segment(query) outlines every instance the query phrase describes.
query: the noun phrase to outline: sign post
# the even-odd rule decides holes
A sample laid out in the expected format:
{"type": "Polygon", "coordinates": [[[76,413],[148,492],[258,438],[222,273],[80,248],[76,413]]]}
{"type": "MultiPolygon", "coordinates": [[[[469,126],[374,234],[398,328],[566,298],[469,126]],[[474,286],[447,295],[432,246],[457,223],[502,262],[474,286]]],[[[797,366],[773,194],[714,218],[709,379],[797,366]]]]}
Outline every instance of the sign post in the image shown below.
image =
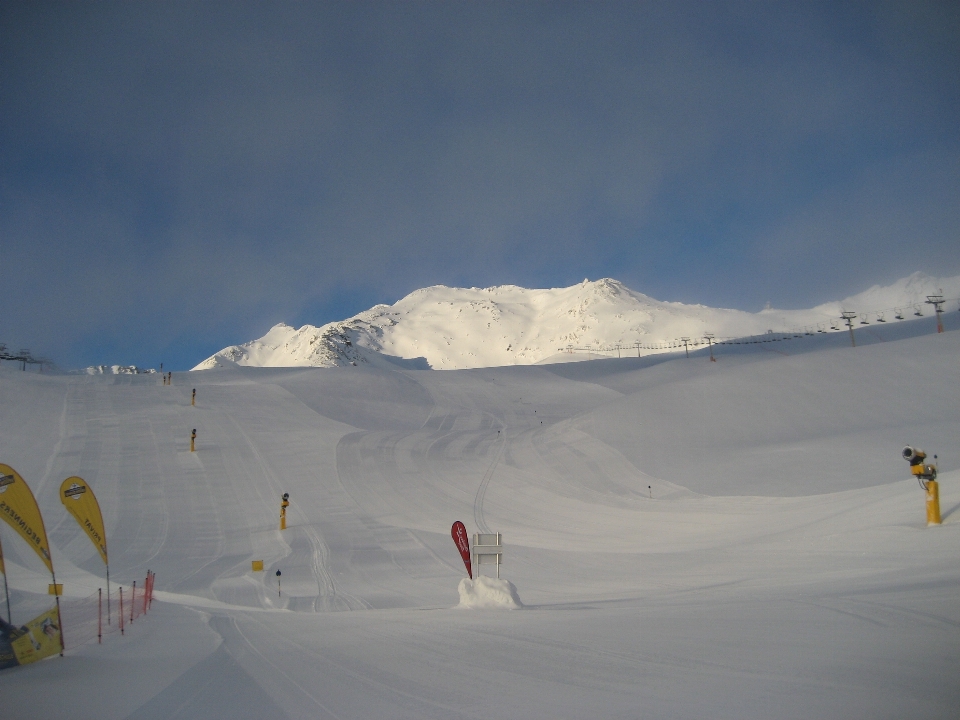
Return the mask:
{"type": "Polygon", "coordinates": [[[492,533],[490,534],[475,534],[473,551],[478,569],[478,577],[481,573],[480,564],[494,562],[496,565],[496,578],[500,579],[500,568],[502,552],[502,546],[501,541],[502,537],[500,533],[492,533]]]}

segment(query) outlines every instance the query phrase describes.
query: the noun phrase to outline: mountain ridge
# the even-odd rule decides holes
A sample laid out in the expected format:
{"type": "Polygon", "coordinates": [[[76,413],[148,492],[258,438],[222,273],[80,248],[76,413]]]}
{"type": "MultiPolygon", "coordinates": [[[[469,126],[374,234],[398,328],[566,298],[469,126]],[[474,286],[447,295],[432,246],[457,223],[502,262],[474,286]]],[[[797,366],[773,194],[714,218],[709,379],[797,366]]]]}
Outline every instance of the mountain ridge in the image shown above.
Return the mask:
{"type": "Polygon", "coordinates": [[[639,355],[656,353],[656,346],[682,337],[701,338],[707,332],[719,337],[737,337],[802,327],[822,327],[839,317],[841,310],[879,314],[924,303],[927,295],[943,290],[948,298],[960,295],[960,278],[935,278],[916,272],[887,286],[876,285],[857,295],[804,310],[765,309],[755,313],[739,310],[656,300],[611,278],[587,281],[565,288],[531,289],[508,285],[480,288],[455,288],[439,285],[416,289],[392,305],[378,304],[347,319],[316,326],[308,324],[298,328],[280,322],[259,339],[224,348],[194,367],[193,371],[238,365],[269,367],[335,367],[388,360],[426,369],[462,369],[556,361],[568,350],[616,346],[635,348],[639,355]]]}

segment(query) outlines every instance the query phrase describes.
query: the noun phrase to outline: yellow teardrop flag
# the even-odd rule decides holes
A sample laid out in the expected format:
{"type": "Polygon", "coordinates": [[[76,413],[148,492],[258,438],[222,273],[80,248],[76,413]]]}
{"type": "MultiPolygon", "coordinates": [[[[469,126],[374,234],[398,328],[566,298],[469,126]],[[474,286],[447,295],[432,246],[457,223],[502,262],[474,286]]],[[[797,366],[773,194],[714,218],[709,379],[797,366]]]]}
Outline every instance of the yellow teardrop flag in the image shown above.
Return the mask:
{"type": "Polygon", "coordinates": [[[99,552],[104,563],[108,565],[107,545],[101,511],[93,491],[82,478],[74,476],[63,481],[60,488],[60,498],[65,507],[75,519],[91,540],[99,552]]]}
{"type": "Polygon", "coordinates": [[[16,530],[37,553],[52,574],[54,572],[47,538],[41,514],[31,490],[15,470],[8,465],[0,464],[0,517],[16,530]]]}

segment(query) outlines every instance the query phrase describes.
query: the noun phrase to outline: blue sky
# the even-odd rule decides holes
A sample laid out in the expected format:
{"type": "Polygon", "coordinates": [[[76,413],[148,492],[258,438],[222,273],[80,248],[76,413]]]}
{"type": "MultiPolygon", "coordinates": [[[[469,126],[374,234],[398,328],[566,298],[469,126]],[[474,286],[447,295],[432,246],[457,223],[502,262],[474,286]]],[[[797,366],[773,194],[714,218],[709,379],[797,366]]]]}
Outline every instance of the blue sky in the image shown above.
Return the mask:
{"type": "Polygon", "coordinates": [[[777,307],[807,307],[920,271],[936,275],[960,274],[960,11],[957,3],[892,2],[270,3],[216,2],[61,3],[0,1],[0,264],[5,282],[0,342],[50,356],[64,368],[111,362],[185,370],[226,345],[257,338],[276,322],[323,324],[430,285],[555,287],[610,276],[657,298],[758,311],[767,300],[777,307]]]}

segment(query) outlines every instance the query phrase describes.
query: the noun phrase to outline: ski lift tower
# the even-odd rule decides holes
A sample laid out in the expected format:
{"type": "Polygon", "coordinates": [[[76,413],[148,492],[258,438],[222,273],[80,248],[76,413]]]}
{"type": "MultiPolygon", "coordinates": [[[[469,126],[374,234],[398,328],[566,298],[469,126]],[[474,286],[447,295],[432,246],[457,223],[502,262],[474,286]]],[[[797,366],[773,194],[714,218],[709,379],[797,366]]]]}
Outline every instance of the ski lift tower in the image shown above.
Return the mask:
{"type": "Polygon", "coordinates": [[[712,351],[712,343],[715,338],[714,334],[708,332],[704,334],[704,339],[706,339],[710,348],[710,362],[716,362],[714,355],[712,351]]]}
{"type": "Polygon", "coordinates": [[[926,304],[930,304],[934,305],[937,322],[937,329],[938,333],[943,333],[943,327],[941,318],[942,306],[945,301],[942,294],[938,294],[936,295],[931,295],[927,296],[926,304]]]}
{"type": "Polygon", "coordinates": [[[855,347],[855,340],[853,326],[853,319],[857,317],[857,313],[849,311],[842,311],[841,317],[845,321],[847,326],[849,330],[851,341],[852,347],[855,347]]]}

